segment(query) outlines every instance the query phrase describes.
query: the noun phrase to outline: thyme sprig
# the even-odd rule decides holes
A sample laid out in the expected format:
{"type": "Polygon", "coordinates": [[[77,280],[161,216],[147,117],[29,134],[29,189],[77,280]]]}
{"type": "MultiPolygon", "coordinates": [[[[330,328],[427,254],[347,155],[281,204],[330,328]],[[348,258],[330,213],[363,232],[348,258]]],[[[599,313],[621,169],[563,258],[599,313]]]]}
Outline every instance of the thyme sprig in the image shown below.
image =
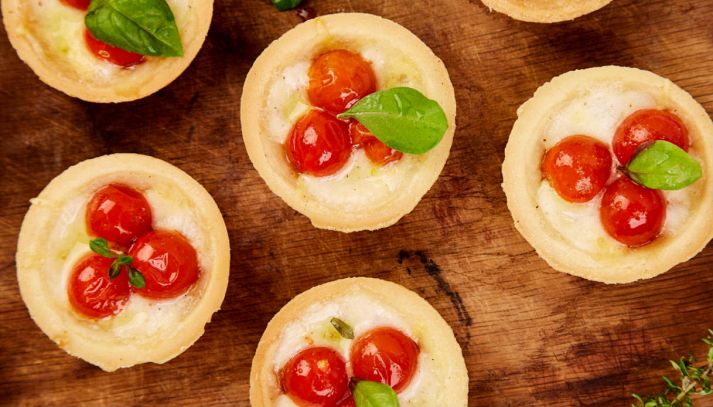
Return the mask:
{"type": "Polygon", "coordinates": [[[667,387],[663,391],[657,394],[645,397],[638,394],[631,395],[638,401],[631,407],[693,407],[693,395],[707,396],[713,393],[711,386],[711,377],[713,370],[713,330],[709,328],[709,337],[701,339],[709,346],[707,354],[707,364],[697,364],[692,356],[683,357],[678,361],[670,361],[671,365],[680,374],[680,382],[676,383],[667,377],[662,377],[667,387]]]}
{"type": "Polygon", "coordinates": [[[145,288],[145,281],[144,277],[140,271],[132,266],[133,259],[132,257],[121,252],[117,252],[111,249],[106,239],[102,238],[98,238],[90,241],[89,246],[92,251],[106,258],[114,259],[114,260],[110,267],[109,272],[110,280],[114,280],[121,272],[122,268],[126,269],[128,274],[128,278],[131,285],[137,288],[145,288]]]}

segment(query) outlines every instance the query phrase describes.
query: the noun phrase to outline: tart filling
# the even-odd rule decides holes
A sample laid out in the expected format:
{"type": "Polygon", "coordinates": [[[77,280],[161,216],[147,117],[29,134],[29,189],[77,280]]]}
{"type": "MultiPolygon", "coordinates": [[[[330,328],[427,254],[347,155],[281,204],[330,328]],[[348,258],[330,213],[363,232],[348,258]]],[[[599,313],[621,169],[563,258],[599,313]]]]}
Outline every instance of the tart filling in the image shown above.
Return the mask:
{"type": "Polygon", "coordinates": [[[288,304],[273,318],[260,341],[251,372],[251,402],[253,406],[304,406],[310,401],[318,405],[350,406],[358,389],[353,384],[364,381],[385,384],[392,388],[402,406],[425,406],[436,405],[465,406],[467,402],[467,374],[460,349],[449,327],[432,307],[417,295],[395,284],[373,279],[359,278],[335,281],[312,289],[300,295],[288,304]],[[337,365],[338,374],[331,378],[333,392],[319,400],[308,398],[313,395],[306,389],[295,386],[295,372],[289,369],[298,359],[302,364],[309,363],[309,353],[330,354],[331,365],[337,365]],[[399,302],[386,297],[394,298],[397,292],[399,302]],[[351,380],[352,386],[345,385],[351,380]]]}
{"type": "MultiPolygon", "coordinates": [[[[704,110],[685,92],[670,82],[649,72],[619,67],[606,67],[571,72],[561,76],[539,89],[533,98],[521,107],[509,141],[503,166],[504,187],[516,226],[542,257],[556,269],[587,278],[610,283],[622,283],[655,276],[690,258],[703,248],[713,235],[713,224],[702,215],[712,206],[706,198],[711,192],[711,180],[706,171],[712,147],[713,125],[704,110]],[[702,179],[677,190],[646,189],[629,171],[636,156],[653,147],[645,138],[645,125],[631,125],[633,119],[652,116],[659,117],[651,120],[672,120],[673,134],[679,126],[688,134],[674,146],[702,169],[702,179]],[[550,152],[560,151],[574,141],[604,149],[607,161],[602,161],[599,175],[586,177],[591,194],[579,200],[564,193],[552,177],[553,159],[547,160],[550,152]],[[630,146],[625,158],[622,152],[620,134],[628,128],[634,138],[641,137],[640,145],[630,146]],[[622,208],[632,202],[643,205],[622,219],[622,208]]],[[[577,155],[557,155],[557,160],[568,159],[578,160],[577,155]]]]}
{"type": "Polygon", "coordinates": [[[107,53],[106,49],[93,52],[88,44],[85,22],[86,11],[79,9],[59,0],[27,1],[9,0],[2,3],[4,23],[12,44],[20,56],[45,83],[69,95],[91,102],[119,102],[135,100],[152,94],[171,82],[186,69],[201,48],[209,27],[212,16],[212,1],[176,0],[166,0],[174,16],[183,45],[184,52],[182,57],[148,57],[135,59],[133,63],[126,62],[128,68],[97,57],[97,53],[107,53]]]}
{"type": "Polygon", "coordinates": [[[522,21],[542,23],[551,23],[572,20],[576,18],[595,11],[609,4],[613,0],[578,0],[574,1],[570,0],[481,0],[489,8],[508,15],[513,18],[522,21]]]}
{"type": "Polygon", "coordinates": [[[146,362],[163,363],[183,352],[203,334],[204,326],[221,304],[226,290],[229,267],[229,250],[227,232],[218,208],[208,193],[191,177],[167,163],[150,157],[128,154],[115,154],[89,160],[72,167],[53,180],[38,197],[33,200],[21,230],[17,256],[18,279],[22,296],[33,318],[43,331],[65,351],[109,371],[146,362]],[[87,221],[88,203],[107,185],[120,185],[142,194],[150,207],[152,218],[150,227],[157,232],[144,231],[132,241],[131,248],[110,242],[114,254],[120,253],[119,246],[134,257],[130,264],[145,279],[143,288],[132,281],[131,294],[127,285],[132,273],[126,266],[111,281],[103,274],[110,272],[104,267],[95,269],[108,284],[117,284],[123,296],[112,310],[106,300],[81,297],[93,291],[74,291],[74,285],[88,280],[87,271],[80,268],[84,259],[96,257],[101,261],[102,257],[91,252],[89,242],[97,236],[87,221]],[[171,250],[152,257],[144,251],[153,249],[139,244],[157,233],[169,233],[182,236],[195,253],[199,271],[197,277],[172,291],[172,283],[165,283],[168,295],[146,290],[152,289],[152,270],[139,262],[144,258],[155,267],[164,268],[177,280],[182,278],[175,268],[176,256],[171,250]],[[79,301],[88,301],[78,306],[72,294],[81,292],[79,301]]]}
{"type": "Polygon", "coordinates": [[[241,116],[244,140],[251,160],[270,188],[296,210],[308,216],[317,227],[346,231],[381,228],[392,224],[413,208],[439,175],[449,151],[455,124],[455,104],[452,86],[442,62],[417,38],[401,26],[378,17],[364,14],[345,13],[317,18],[300,25],[272,44],[258,59],[248,75],[242,98],[241,116]],[[435,148],[423,154],[402,154],[381,143],[365,128],[357,131],[355,120],[341,117],[341,113],[372,92],[397,87],[413,88],[439,104],[447,117],[447,131],[435,148]],[[330,59],[336,59],[331,66],[346,73],[336,74],[337,82],[347,82],[356,96],[342,101],[336,110],[333,101],[324,99],[325,94],[341,95],[332,91],[328,80],[322,80],[324,89],[315,91],[315,71],[329,72],[330,59]]]}

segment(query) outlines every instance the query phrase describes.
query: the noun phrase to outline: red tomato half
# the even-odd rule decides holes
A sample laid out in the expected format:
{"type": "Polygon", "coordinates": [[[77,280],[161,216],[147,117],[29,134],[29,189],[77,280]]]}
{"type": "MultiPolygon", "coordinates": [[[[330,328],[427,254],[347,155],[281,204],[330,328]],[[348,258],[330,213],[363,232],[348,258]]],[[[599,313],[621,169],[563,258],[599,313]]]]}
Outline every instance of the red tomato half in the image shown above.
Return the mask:
{"type": "Polygon", "coordinates": [[[127,186],[119,184],[110,184],[97,191],[92,197],[87,205],[85,217],[89,234],[93,236],[104,238],[123,247],[127,247],[142,235],[151,230],[152,226],[152,215],[150,207],[144,196],[139,192],[127,186]]]}
{"type": "Polygon", "coordinates": [[[102,318],[117,314],[128,302],[131,292],[127,274],[124,270],[112,281],[109,277],[109,269],[114,260],[95,254],[84,257],[73,269],[68,284],[68,293],[69,301],[73,308],[82,315],[92,318],[102,318]]]}
{"type": "Polygon", "coordinates": [[[411,338],[398,330],[388,327],[374,329],[364,334],[355,340],[351,347],[350,358],[354,376],[359,379],[389,384],[397,393],[406,388],[415,374],[418,362],[419,347],[411,338]]]}
{"type": "Polygon", "coordinates": [[[347,124],[328,113],[314,109],[296,122],[286,142],[286,148],[287,158],[297,172],[309,174],[315,176],[325,176],[333,174],[343,167],[348,161],[352,151],[352,147],[347,124]]]}
{"type": "Polygon", "coordinates": [[[145,57],[142,55],[134,53],[115,47],[109,45],[93,37],[91,33],[87,30],[85,30],[85,42],[92,53],[98,58],[106,60],[116,65],[126,68],[132,67],[145,61],[145,57]]]}
{"type": "Polygon", "coordinates": [[[612,168],[612,158],[608,147],[603,143],[589,136],[576,135],[564,138],[553,147],[545,153],[541,166],[541,170],[552,186],[563,199],[572,202],[587,202],[596,196],[605,186],[611,174],[612,168]]]}
{"type": "Polygon", "coordinates": [[[621,165],[627,165],[636,154],[642,144],[652,141],[663,140],[670,142],[688,152],[689,145],[688,130],[677,115],[667,111],[654,109],[646,109],[635,112],[626,118],[619,126],[612,141],[613,151],[621,165]]]}
{"type": "Polygon", "coordinates": [[[61,0],[61,2],[69,6],[85,11],[87,10],[90,4],[91,0],[61,0]]]}
{"type": "Polygon", "coordinates": [[[332,349],[324,347],[312,347],[304,350],[295,355],[281,370],[283,392],[300,406],[310,406],[329,407],[346,406],[342,402],[348,394],[349,379],[346,372],[346,363],[338,352],[332,349]]]}
{"type": "Polygon", "coordinates": [[[360,99],[376,91],[376,78],[370,63],[366,61],[358,54],[344,50],[334,50],[323,53],[314,60],[309,71],[309,77],[308,98],[313,105],[324,109],[335,114],[341,113],[347,110],[360,99]]]}
{"type": "Polygon", "coordinates": [[[376,164],[383,165],[400,160],[403,156],[402,152],[392,149],[379,140],[364,126],[358,122],[352,120],[349,125],[349,129],[352,141],[353,144],[361,146],[370,160],[376,164]]]}
{"type": "Polygon", "coordinates": [[[623,176],[615,182],[608,186],[602,199],[600,210],[601,221],[607,233],[620,242],[631,247],[639,247],[651,242],[659,236],[663,228],[666,214],[666,201],[661,191],[646,188],[635,183],[627,177],[623,176]]]}
{"type": "Polygon", "coordinates": [[[145,297],[160,299],[173,298],[185,293],[198,279],[199,275],[198,259],[196,251],[188,240],[181,233],[170,231],[157,230],[148,233],[140,238],[130,249],[129,254],[133,259],[131,266],[137,269],[143,274],[146,284],[144,288],[135,288],[135,291],[145,297]]]}

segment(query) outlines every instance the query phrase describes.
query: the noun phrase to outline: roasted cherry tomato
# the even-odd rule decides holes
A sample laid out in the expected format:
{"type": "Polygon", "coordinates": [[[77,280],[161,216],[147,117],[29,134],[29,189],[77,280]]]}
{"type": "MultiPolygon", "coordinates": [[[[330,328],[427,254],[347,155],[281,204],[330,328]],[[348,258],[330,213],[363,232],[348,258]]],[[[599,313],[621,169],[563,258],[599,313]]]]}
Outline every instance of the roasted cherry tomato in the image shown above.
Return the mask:
{"type": "Polygon", "coordinates": [[[97,236],[124,247],[128,247],[140,236],[151,230],[152,226],[152,215],[150,207],[144,196],[139,192],[127,186],[119,184],[111,184],[102,188],[95,193],[87,205],[86,214],[86,221],[88,229],[90,235],[97,236]]]}
{"type": "Polygon", "coordinates": [[[563,199],[572,202],[587,202],[596,196],[606,185],[612,170],[612,159],[610,151],[605,144],[589,136],[575,135],[563,139],[545,153],[541,166],[541,170],[552,186],[563,199]]]}
{"type": "Polygon", "coordinates": [[[666,211],[666,201],[661,191],[646,188],[635,183],[625,176],[622,177],[608,186],[603,196],[600,209],[600,219],[607,233],[620,242],[631,247],[638,247],[651,242],[657,238],[661,232],[665,221],[666,211]]]}
{"type": "Polygon", "coordinates": [[[199,274],[198,260],[196,251],[188,240],[181,234],[173,231],[155,230],[144,235],[131,247],[129,254],[133,259],[131,266],[139,270],[143,275],[145,282],[145,288],[135,288],[135,291],[146,297],[160,299],[176,297],[184,293],[197,281],[199,274]]]}
{"type": "Polygon", "coordinates": [[[338,402],[337,407],[356,407],[356,405],[352,395],[350,394],[349,393],[348,397],[339,403],[338,402]]]}
{"type": "Polygon", "coordinates": [[[352,147],[347,124],[328,113],[317,110],[312,110],[295,124],[286,142],[287,157],[297,172],[318,176],[325,176],[333,174],[343,167],[348,161],[352,151],[352,147]]]}
{"type": "Polygon", "coordinates": [[[314,60],[309,71],[309,77],[308,98],[313,105],[324,109],[335,114],[341,113],[345,111],[362,98],[376,91],[376,78],[370,63],[366,61],[358,54],[344,50],[334,50],[323,53],[314,60]]]}
{"type": "Polygon", "coordinates": [[[402,152],[392,149],[379,140],[364,126],[358,122],[352,120],[349,125],[349,129],[352,141],[353,144],[361,146],[370,160],[376,164],[383,165],[400,160],[403,156],[402,152]]]}
{"type": "Polygon", "coordinates": [[[659,140],[664,140],[670,142],[688,152],[689,145],[688,130],[677,115],[667,111],[654,109],[638,110],[626,118],[619,126],[612,141],[613,151],[621,165],[627,165],[636,154],[643,143],[659,140]]]}
{"type": "Polygon", "coordinates": [[[61,2],[69,6],[85,11],[87,10],[90,4],[91,0],[61,0],[61,2]]]}
{"type": "Polygon", "coordinates": [[[128,68],[144,62],[145,58],[144,56],[111,46],[97,39],[87,30],[85,30],[85,41],[89,49],[97,57],[106,60],[116,65],[126,68],[128,68]]]}
{"type": "Polygon", "coordinates": [[[127,274],[124,270],[113,281],[109,277],[109,270],[114,260],[94,254],[82,259],[72,270],[68,284],[68,295],[70,303],[76,311],[85,316],[92,318],[102,318],[117,314],[128,302],[131,292],[127,274]]]}
{"type": "Polygon", "coordinates": [[[388,327],[380,327],[372,330],[357,338],[352,345],[350,353],[353,375],[358,379],[384,383],[390,385],[397,393],[407,387],[416,372],[418,361],[419,347],[413,340],[398,330],[388,327]]]}
{"type": "Polygon", "coordinates": [[[347,375],[345,362],[339,353],[332,349],[325,347],[312,347],[301,351],[290,360],[281,370],[283,392],[300,405],[307,406],[331,407],[344,406],[341,402],[348,396],[349,379],[347,375]]]}

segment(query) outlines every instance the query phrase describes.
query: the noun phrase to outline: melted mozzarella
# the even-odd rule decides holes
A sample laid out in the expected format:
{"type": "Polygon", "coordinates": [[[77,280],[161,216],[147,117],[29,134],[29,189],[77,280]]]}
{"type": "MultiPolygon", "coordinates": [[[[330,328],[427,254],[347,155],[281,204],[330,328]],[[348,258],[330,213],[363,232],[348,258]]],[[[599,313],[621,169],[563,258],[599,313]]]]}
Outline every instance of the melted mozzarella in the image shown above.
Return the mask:
{"type": "MultiPolygon", "coordinates": [[[[374,164],[360,150],[353,154],[348,164],[336,174],[326,177],[315,177],[303,174],[297,175],[297,185],[306,194],[327,206],[351,211],[366,207],[374,207],[388,201],[401,186],[408,181],[416,165],[425,158],[425,154],[420,156],[405,155],[400,161],[382,167],[374,164]]],[[[270,112],[267,128],[267,137],[272,142],[284,144],[294,123],[311,109],[307,94],[309,79],[308,73],[311,61],[301,61],[284,69],[278,79],[272,83],[268,94],[267,107],[270,112]]],[[[365,47],[361,53],[362,57],[371,63],[377,78],[377,84],[380,89],[402,86],[417,88],[423,88],[423,80],[417,68],[409,58],[400,52],[365,47]]]]}
{"type": "MultiPolygon", "coordinates": [[[[352,341],[341,337],[329,321],[335,317],[344,321],[352,327],[356,338],[374,328],[388,326],[398,329],[409,336],[414,337],[409,322],[405,321],[393,311],[371,297],[361,293],[354,293],[332,301],[314,304],[304,310],[301,317],[287,325],[283,331],[273,361],[276,372],[301,350],[311,346],[326,346],[337,350],[348,362],[352,341]]],[[[428,353],[422,349],[418,361],[418,367],[414,377],[408,387],[399,394],[400,405],[419,406],[428,406],[429,396],[439,392],[427,378],[432,370],[432,362],[428,353]]],[[[298,406],[287,396],[283,394],[276,399],[275,406],[282,407],[294,407],[298,406]]],[[[351,366],[347,363],[347,370],[351,372],[351,366]]]]}
{"type": "MultiPolygon", "coordinates": [[[[624,88],[621,84],[611,84],[587,90],[570,101],[551,117],[551,121],[542,138],[545,149],[549,149],[562,139],[572,135],[586,135],[596,138],[611,147],[612,140],[619,125],[626,117],[638,110],[650,108],[661,108],[655,98],[648,93],[624,88]]],[[[623,250],[624,246],[607,234],[601,224],[599,210],[602,193],[587,203],[573,203],[563,200],[550,185],[547,180],[543,180],[538,191],[537,201],[541,211],[556,230],[571,244],[581,250],[593,253],[609,253],[623,250]]],[[[667,204],[666,220],[663,233],[673,233],[686,222],[691,204],[689,188],[676,191],[663,191],[667,204]]]]}
{"type": "MultiPolygon", "coordinates": [[[[143,338],[151,336],[172,335],[173,328],[178,325],[197,300],[191,290],[179,297],[167,300],[146,299],[134,293],[125,307],[118,315],[97,320],[85,318],[75,312],[69,302],[67,294],[67,287],[72,269],[83,257],[91,253],[88,243],[90,239],[86,231],[85,218],[86,205],[93,193],[87,192],[68,201],[61,210],[61,214],[49,237],[48,268],[50,272],[46,273],[52,304],[58,310],[62,310],[65,317],[73,319],[90,329],[100,329],[110,333],[121,341],[130,341],[135,338],[143,338]],[[56,273],[51,270],[61,271],[56,273]]],[[[152,210],[154,228],[175,230],[186,236],[197,251],[201,270],[210,270],[211,261],[204,255],[206,242],[202,236],[199,227],[190,215],[190,202],[188,198],[169,187],[158,186],[143,192],[152,210]]],[[[199,279],[198,286],[203,282],[199,279]]]]}

